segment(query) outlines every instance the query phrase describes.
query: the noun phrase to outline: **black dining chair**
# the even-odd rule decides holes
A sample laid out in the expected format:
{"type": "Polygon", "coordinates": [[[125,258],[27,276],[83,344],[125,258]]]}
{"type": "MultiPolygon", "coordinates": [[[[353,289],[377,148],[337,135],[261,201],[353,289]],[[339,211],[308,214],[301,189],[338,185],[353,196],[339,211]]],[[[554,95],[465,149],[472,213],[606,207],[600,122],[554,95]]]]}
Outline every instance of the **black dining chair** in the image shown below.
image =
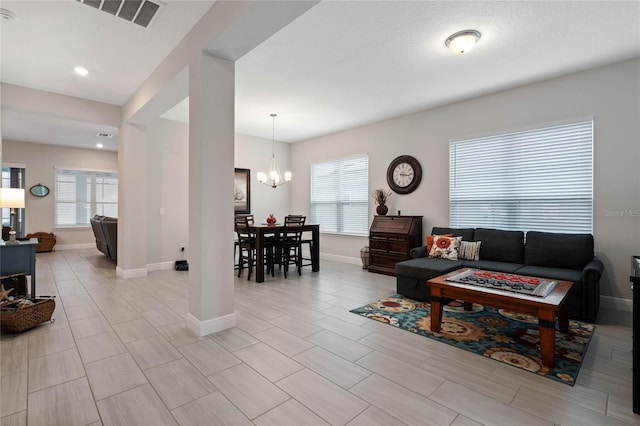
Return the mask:
{"type": "MultiPolygon", "coordinates": [[[[240,277],[246,265],[248,271],[248,275],[247,279],[250,280],[255,262],[256,250],[256,239],[255,232],[251,232],[251,228],[254,224],[254,215],[235,216],[235,227],[237,238],[235,242],[238,248],[238,262],[236,266],[238,270],[238,277],[240,277]]],[[[273,274],[273,259],[274,241],[267,239],[264,244],[265,246],[265,263],[267,268],[267,272],[273,274]]]]}
{"type": "Polygon", "coordinates": [[[248,279],[250,279],[252,275],[255,252],[255,236],[250,231],[250,226],[254,224],[254,220],[253,215],[248,215],[244,216],[235,216],[235,230],[237,238],[235,243],[238,248],[238,262],[236,266],[238,270],[238,277],[240,277],[246,265],[248,271],[248,279]]]}
{"type": "Polygon", "coordinates": [[[298,215],[290,215],[285,217],[283,230],[280,238],[277,242],[277,251],[281,253],[281,263],[284,267],[284,275],[286,279],[290,263],[296,265],[299,275],[301,275],[302,261],[302,246],[301,244],[304,224],[306,220],[306,216],[298,215]]]}
{"type": "MultiPolygon", "coordinates": [[[[302,256],[302,267],[308,266],[312,266],[312,260],[311,258],[313,250],[313,240],[311,235],[309,235],[312,231],[303,231],[301,241],[301,245],[303,248],[306,244],[308,246],[309,256],[310,257],[306,258],[303,252],[302,256]]],[[[288,215],[288,217],[302,217],[306,219],[306,217],[302,215],[288,215]]]]}

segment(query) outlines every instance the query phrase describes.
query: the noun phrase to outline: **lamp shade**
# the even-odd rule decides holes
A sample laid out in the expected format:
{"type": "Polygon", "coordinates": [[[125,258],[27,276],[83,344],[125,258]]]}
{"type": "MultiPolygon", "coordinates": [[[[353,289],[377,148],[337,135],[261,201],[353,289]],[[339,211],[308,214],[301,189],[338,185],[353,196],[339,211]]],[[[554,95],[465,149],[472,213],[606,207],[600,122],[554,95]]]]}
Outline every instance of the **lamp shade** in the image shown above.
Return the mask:
{"type": "Polygon", "coordinates": [[[0,188],[0,208],[25,208],[25,190],[18,188],[0,188]]]}

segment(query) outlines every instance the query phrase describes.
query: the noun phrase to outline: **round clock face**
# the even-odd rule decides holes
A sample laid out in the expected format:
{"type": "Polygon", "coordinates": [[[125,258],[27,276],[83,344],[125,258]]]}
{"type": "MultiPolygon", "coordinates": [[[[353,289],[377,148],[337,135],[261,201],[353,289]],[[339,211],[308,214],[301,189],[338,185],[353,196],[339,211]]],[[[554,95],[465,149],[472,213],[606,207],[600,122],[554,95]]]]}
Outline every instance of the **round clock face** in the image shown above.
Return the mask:
{"type": "Polygon", "coordinates": [[[387,173],[387,180],[390,187],[395,193],[406,194],[413,192],[417,188],[420,183],[422,175],[422,170],[419,162],[413,156],[400,156],[393,160],[389,166],[387,173]]]}
{"type": "Polygon", "coordinates": [[[393,172],[393,179],[396,184],[401,187],[406,187],[412,182],[415,177],[415,174],[413,168],[410,164],[406,163],[399,163],[395,168],[393,172]]]}

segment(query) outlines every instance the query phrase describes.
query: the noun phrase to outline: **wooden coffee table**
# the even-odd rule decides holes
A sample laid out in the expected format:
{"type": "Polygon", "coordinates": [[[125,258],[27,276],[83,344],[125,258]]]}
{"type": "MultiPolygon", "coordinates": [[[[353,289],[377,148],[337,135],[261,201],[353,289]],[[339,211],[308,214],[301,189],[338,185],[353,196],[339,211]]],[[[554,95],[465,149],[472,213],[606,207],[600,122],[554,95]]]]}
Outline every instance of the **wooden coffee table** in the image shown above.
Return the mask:
{"type": "Polygon", "coordinates": [[[557,316],[560,331],[568,334],[569,324],[568,314],[569,310],[568,295],[573,282],[558,280],[552,280],[557,283],[552,291],[544,297],[531,296],[514,292],[448,281],[446,280],[470,268],[463,268],[444,275],[439,276],[426,282],[430,286],[431,306],[431,331],[440,333],[443,308],[443,304],[449,299],[463,300],[466,308],[472,303],[476,303],[514,311],[535,316],[538,318],[542,364],[548,367],[554,367],[555,343],[555,321],[557,316]]]}

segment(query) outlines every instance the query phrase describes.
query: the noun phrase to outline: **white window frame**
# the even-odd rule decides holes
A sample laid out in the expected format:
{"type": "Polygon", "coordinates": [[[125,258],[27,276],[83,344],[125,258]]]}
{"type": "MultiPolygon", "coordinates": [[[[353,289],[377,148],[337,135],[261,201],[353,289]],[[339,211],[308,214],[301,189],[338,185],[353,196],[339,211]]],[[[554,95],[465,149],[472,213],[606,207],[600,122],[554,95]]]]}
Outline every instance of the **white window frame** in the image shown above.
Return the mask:
{"type": "Polygon", "coordinates": [[[538,128],[450,142],[450,181],[449,204],[451,227],[479,227],[526,231],[534,230],[551,232],[593,233],[593,157],[594,121],[591,117],[567,123],[550,125],[538,128]]]}
{"type": "Polygon", "coordinates": [[[369,225],[369,205],[368,172],[369,160],[367,154],[363,154],[310,164],[310,222],[320,224],[320,232],[327,234],[349,235],[354,236],[367,236],[369,225]],[[355,189],[352,187],[353,179],[345,179],[349,171],[345,169],[349,164],[353,164],[354,160],[364,164],[364,170],[356,177],[361,179],[360,183],[355,189]],[[331,212],[331,207],[335,207],[335,212],[331,212]],[[333,173],[326,173],[333,168],[333,173]],[[325,211],[321,212],[323,206],[325,211]],[[324,185],[324,189],[319,188],[324,185]]]}
{"type": "MultiPolygon", "coordinates": [[[[109,178],[118,180],[118,172],[70,168],[62,167],[56,167],[54,170],[54,227],[86,227],[90,225],[89,219],[97,214],[103,215],[105,206],[111,206],[110,211],[116,214],[108,214],[108,216],[117,217],[117,187],[116,190],[115,201],[104,200],[104,199],[99,200],[97,194],[98,190],[103,184],[95,182],[97,178],[109,178]],[[89,184],[89,192],[87,193],[85,187],[79,189],[76,182],[75,193],[75,198],[70,200],[61,200],[60,198],[64,192],[60,190],[60,178],[65,175],[83,176],[89,179],[82,185],[89,184]],[[60,216],[60,205],[75,205],[76,212],[75,219],[75,223],[69,223],[69,221],[64,221],[60,216]],[[82,212],[89,208],[86,222],[78,219],[86,216],[82,212]]],[[[119,183],[120,182],[116,182],[116,187],[119,183]]]]}

